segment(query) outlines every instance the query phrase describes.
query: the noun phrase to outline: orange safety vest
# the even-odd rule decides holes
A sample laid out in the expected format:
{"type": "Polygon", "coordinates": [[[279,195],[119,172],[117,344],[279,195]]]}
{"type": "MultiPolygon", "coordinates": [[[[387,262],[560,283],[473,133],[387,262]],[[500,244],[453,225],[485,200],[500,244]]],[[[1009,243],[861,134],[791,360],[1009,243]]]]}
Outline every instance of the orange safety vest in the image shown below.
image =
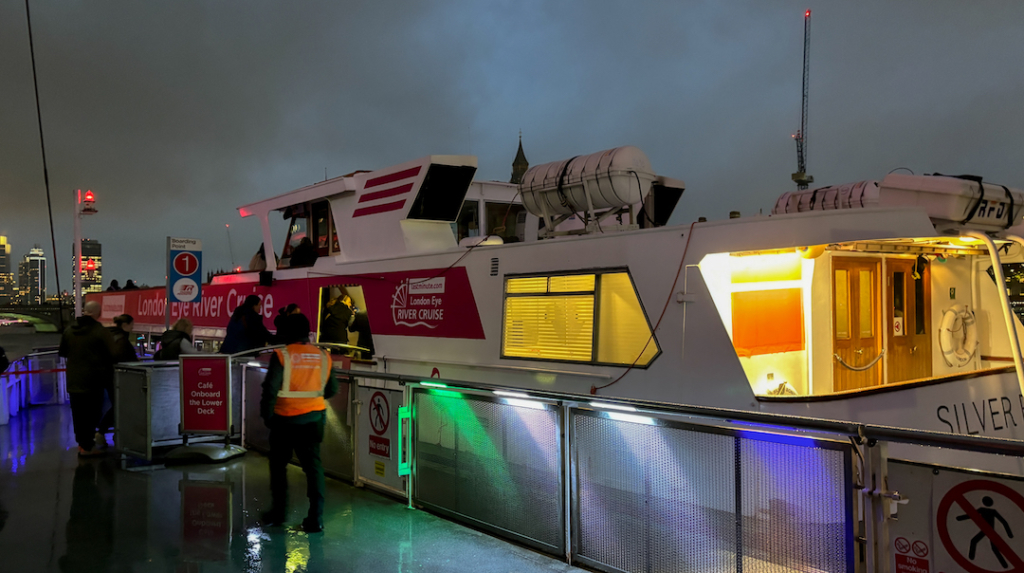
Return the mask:
{"type": "Polygon", "coordinates": [[[332,369],[332,360],[327,352],[312,345],[299,343],[275,350],[278,359],[283,366],[283,384],[277,395],[274,411],[275,415],[288,416],[296,416],[316,411],[322,411],[326,409],[324,393],[332,369]]]}

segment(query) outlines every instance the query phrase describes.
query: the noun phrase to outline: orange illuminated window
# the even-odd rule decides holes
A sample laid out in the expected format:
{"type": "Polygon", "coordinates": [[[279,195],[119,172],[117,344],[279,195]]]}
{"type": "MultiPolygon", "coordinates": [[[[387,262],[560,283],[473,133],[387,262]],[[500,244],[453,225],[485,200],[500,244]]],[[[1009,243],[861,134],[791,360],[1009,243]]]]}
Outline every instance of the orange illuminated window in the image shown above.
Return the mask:
{"type": "Polygon", "coordinates": [[[733,343],[738,355],[742,357],[805,350],[803,329],[802,288],[786,288],[782,289],[739,292],[732,293],[732,317],[733,343]]]}

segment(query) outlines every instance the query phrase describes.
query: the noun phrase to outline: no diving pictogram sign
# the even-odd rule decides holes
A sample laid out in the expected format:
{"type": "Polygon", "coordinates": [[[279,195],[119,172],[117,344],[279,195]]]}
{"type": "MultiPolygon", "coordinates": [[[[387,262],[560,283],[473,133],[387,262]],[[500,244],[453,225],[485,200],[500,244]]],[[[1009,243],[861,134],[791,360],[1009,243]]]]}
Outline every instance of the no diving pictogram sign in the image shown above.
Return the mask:
{"type": "Polygon", "coordinates": [[[387,399],[384,394],[378,391],[373,394],[370,400],[369,407],[369,421],[374,432],[378,435],[384,435],[387,431],[390,421],[390,408],[387,399]]]}
{"type": "Polygon", "coordinates": [[[936,514],[936,526],[943,548],[967,573],[1024,573],[1024,562],[1020,555],[1020,542],[1014,543],[1014,547],[1007,541],[1022,533],[1012,531],[1006,519],[1006,515],[1024,513],[1024,496],[1005,484],[989,480],[978,479],[963,482],[951,488],[939,503],[936,514]],[[978,532],[969,539],[953,540],[949,530],[950,513],[956,521],[970,521],[978,532]],[[998,504],[989,496],[983,496],[981,505],[977,508],[965,495],[974,492],[989,492],[998,494],[1010,502],[998,504]],[[983,552],[992,554],[1001,565],[1002,569],[987,569],[974,562],[983,552]]]}

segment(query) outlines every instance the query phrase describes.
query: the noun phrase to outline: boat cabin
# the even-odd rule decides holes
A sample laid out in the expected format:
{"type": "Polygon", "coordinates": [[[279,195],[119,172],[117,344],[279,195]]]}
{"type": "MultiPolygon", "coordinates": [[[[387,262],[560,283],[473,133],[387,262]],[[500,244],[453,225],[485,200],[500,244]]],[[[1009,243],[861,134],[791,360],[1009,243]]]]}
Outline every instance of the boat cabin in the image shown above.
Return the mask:
{"type": "MultiPolygon", "coordinates": [[[[773,219],[798,211],[797,217],[814,217],[814,212],[837,210],[922,207],[929,218],[908,216],[903,226],[909,233],[906,237],[840,241],[824,244],[713,253],[704,256],[698,266],[753,391],[757,396],[818,396],[990,371],[1013,365],[1016,340],[1011,342],[1000,292],[1011,288],[1002,275],[1002,260],[1021,260],[1024,249],[1011,228],[1021,221],[1022,194],[1002,187],[956,178],[890,175],[881,182],[871,181],[783,195],[773,211],[773,219]],[[991,239],[999,251],[994,257],[987,246],[991,239]]],[[[1011,316],[1013,328],[1024,334],[1019,316],[1011,316]]],[[[736,227],[749,218],[724,223],[736,227]]]]}

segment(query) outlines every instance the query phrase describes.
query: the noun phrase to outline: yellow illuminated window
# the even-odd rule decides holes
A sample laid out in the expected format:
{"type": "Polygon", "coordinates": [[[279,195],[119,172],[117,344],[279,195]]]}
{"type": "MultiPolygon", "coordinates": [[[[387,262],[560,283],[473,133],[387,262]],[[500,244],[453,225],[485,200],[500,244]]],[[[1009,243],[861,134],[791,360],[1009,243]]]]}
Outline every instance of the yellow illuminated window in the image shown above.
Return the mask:
{"type": "Polygon", "coordinates": [[[526,278],[511,278],[506,281],[506,293],[547,293],[547,277],[528,277],[526,278]]]}
{"type": "Polygon", "coordinates": [[[652,337],[650,328],[628,274],[623,272],[602,274],[600,281],[599,333],[597,361],[602,363],[629,364],[648,365],[658,353],[658,345],[652,337]]]}
{"type": "Polygon", "coordinates": [[[873,338],[873,307],[872,294],[873,272],[866,270],[859,271],[859,316],[860,338],[873,338]]]}
{"type": "Polygon", "coordinates": [[[658,345],[651,335],[651,329],[627,272],[610,273],[506,278],[502,356],[509,357],[628,365],[647,366],[660,352],[658,345]],[[595,325],[595,307],[598,303],[599,322],[595,325]]]}
{"type": "Polygon", "coordinates": [[[844,269],[837,269],[835,272],[835,303],[836,337],[840,339],[849,339],[849,296],[848,271],[844,269]]]}
{"type": "Polygon", "coordinates": [[[591,292],[595,290],[595,275],[591,274],[587,275],[579,275],[555,276],[549,277],[549,291],[553,293],[560,292],[591,292]]]}
{"type": "Polygon", "coordinates": [[[504,347],[504,355],[517,357],[577,361],[592,361],[594,299],[592,295],[577,296],[511,297],[506,300],[504,347]]]}

